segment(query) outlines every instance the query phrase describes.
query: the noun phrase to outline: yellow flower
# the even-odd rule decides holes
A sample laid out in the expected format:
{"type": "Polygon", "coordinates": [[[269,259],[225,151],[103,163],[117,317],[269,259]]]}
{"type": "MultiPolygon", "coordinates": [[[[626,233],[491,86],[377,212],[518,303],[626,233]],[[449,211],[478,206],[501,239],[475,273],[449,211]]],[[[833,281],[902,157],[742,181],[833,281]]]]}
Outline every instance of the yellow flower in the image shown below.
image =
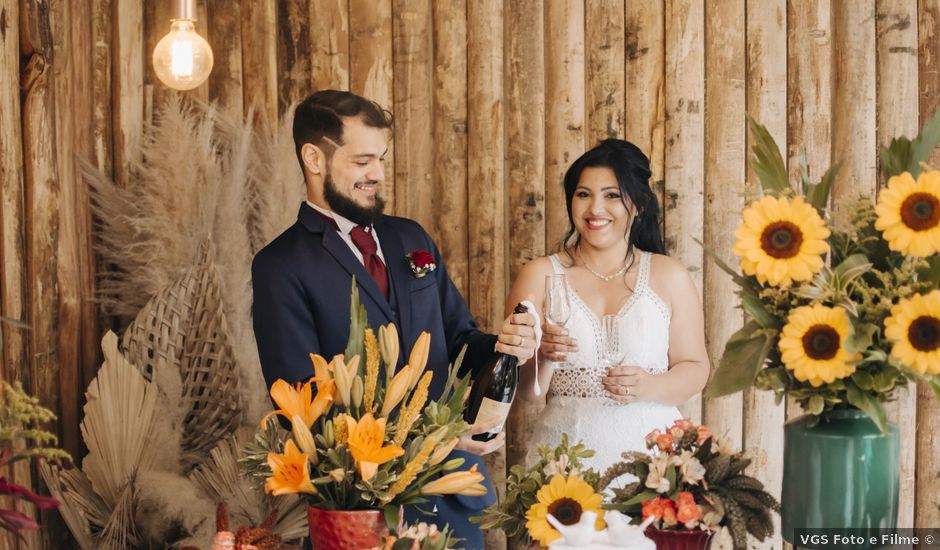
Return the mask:
{"type": "Polygon", "coordinates": [[[409,403],[401,412],[398,419],[398,425],[393,440],[396,445],[402,445],[407,437],[410,430],[419,416],[428,398],[428,391],[433,372],[428,371],[423,376],[409,403]]]}
{"type": "Polygon", "coordinates": [[[422,487],[420,491],[422,495],[433,495],[460,494],[464,491],[473,487],[483,481],[484,476],[477,471],[477,465],[475,465],[469,470],[450,473],[428,483],[422,487]]]}
{"type": "Polygon", "coordinates": [[[396,481],[391,485],[387,491],[388,495],[383,502],[389,502],[397,496],[409,486],[424,468],[437,442],[434,437],[429,436],[424,442],[418,453],[409,461],[396,481]]]}
{"type": "Polygon", "coordinates": [[[454,437],[442,444],[435,449],[429,460],[429,466],[435,466],[444,461],[451,453],[459,441],[459,437],[454,437]]]}
{"type": "Polygon", "coordinates": [[[374,419],[370,412],[357,421],[349,415],[345,416],[348,434],[347,444],[350,451],[364,480],[369,481],[375,474],[379,465],[386,463],[404,454],[404,450],[400,447],[394,445],[384,446],[386,422],[386,418],[374,419]]]}
{"type": "Polygon", "coordinates": [[[385,362],[387,371],[387,379],[391,379],[395,372],[397,365],[399,354],[399,337],[397,329],[394,324],[390,323],[388,325],[379,327],[379,345],[383,360],[385,362]]]}
{"type": "Polygon", "coordinates": [[[539,542],[541,546],[546,547],[562,535],[548,523],[547,517],[550,513],[563,524],[570,525],[578,523],[583,512],[590,510],[599,514],[594,528],[600,530],[604,528],[603,512],[601,508],[602,496],[594,491],[592,487],[579,476],[571,475],[567,477],[560,475],[554,475],[548,484],[542,486],[537,493],[537,502],[530,507],[526,513],[526,527],[531,537],[539,542]]]}
{"type": "Polygon", "coordinates": [[[910,256],[925,257],[940,251],[940,171],[926,171],[921,173],[916,182],[910,173],[906,172],[889,179],[887,188],[880,192],[876,208],[877,218],[874,227],[883,232],[883,236],[891,249],[910,256]]]}
{"type": "Polygon", "coordinates": [[[814,388],[851,375],[856,367],[848,362],[859,359],[859,354],[853,356],[845,348],[845,341],[849,333],[849,320],[844,310],[840,308],[832,308],[818,304],[810,306],[803,306],[792,310],[784,327],[778,344],[785,367],[793,372],[798,380],[810,383],[814,388]]]}
{"type": "Polygon", "coordinates": [[[335,387],[332,380],[325,382],[314,398],[312,389],[313,379],[303,384],[298,383],[294,388],[283,380],[279,379],[272,386],[270,392],[271,398],[279,408],[265,416],[261,422],[262,429],[271,415],[279,414],[289,419],[296,417],[301,418],[308,428],[321,416],[328,410],[334,399],[335,387]]]}
{"type": "Polygon", "coordinates": [[[364,396],[363,400],[364,412],[373,412],[373,407],[377,383],[380,358],[379,344],[372,329],[366,327],[364,338],[364,346],[366,357],[366,370],[364,386],[364,396]]]}
{"type": "Polygon", "coordinates": [[[890,317],[885,320],[885,337],[893,342],[891,354],[907,366],[922,374],[931,375],[940,375],[940,290],[934,290],[926,295],[915,295],[907,299],[902,300],[892,308],[890,317]]]}
{"type": "Polygon", "coordinates": [[[413,368],[412,378],[409,384],[409,389],[414,388],[424,371],[426,365],[429,352],[430,340],[430,334],[424,330],[420,335],[412,348],[408,364],[413,368]]]}
{"type": "Polygon", "coordinates": [[[287,440],[284,454],[268,453],[268,464],[272,472],[272,476],[267,478],[265,485],[265,492],[270,493],[276,496],[286,494],[301,493],[316,494],[317,492],[309,477],[308,468],[308,456],[297,449],[292,440],[287,440]]]}
{"type": "Polygon", "coordinates": [[[799,197],[792,200],[768,196],[751,204],[743,213],[743,220],[735,232],[736,242],[732,251],[741,257],[740,265],[745,274],[755,276],[762,283],[769,283],[775,286],[788,286],[793,281],[809,281],[823,266],[823,255],[830,249],[825,240],[830,234],[816,209],[799,197]]]}
{"type": "Polygon", "coordinates": [[[302,450],[315,465],[318,460],[315,441],[311,432],[300,417],[294,416],[292,419],[292,433],[293,439],[298,447],[302,450]]]}
{"type": "Polygon", "coordinates": [[[414,368],[407,364],[403,369],[396,374],[389,385],[383,401],[380,416],[385,417],[400,403],[407,393],[414,368]]]}
{"type": "Polygon", "coordinates": [[[313,380],[316,384],[319,392],[324,387],[326,387],[327,383],[333,380],[333,379],[330,373],[330,366],[325,359],[325,358],[317,354],[311,353],[309,355],[314,366],[314,370],[315,374],[313,380]]]}
{"type": "Polygon", "coordinates": [[[352,403],[351,396],[352,389],[358,370],[359,356],[354,356],[347,364],[344,360],[343,355],[339,354],[334,357],[330,365],[337,388],[336,397],[336,404],[349,407],[352,403]]]}

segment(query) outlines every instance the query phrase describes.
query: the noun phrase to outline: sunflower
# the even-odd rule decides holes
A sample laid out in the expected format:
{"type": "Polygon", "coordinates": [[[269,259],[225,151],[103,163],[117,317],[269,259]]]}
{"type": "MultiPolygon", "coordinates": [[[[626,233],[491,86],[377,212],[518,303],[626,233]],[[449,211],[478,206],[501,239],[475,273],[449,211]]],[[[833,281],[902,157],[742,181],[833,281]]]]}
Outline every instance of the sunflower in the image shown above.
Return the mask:
{"type": "Polygon", "coordinates": [[[849,332],[849,320],[844,310],[840,308],[834,308],[818,305],[797,307],[790,313],[779,342],[779,347],[785,367],[793,372],[798,380],[810,383],[814,388],[851,375],[856,367],[848,362],[858,359],[858,355],[853,356],[845,349],[844,344],[849,332]]]}
{"type": "Polygon", "coordinates": [[[885,336],[894,343],[891,354],[906,365],[922,374],[935,375],[940,374],[940,290],[935,290],[926,295],[915,295],[910,298],[902,300],[892,308],[890,317],[885,320],[885,336]]]}
{"type": "Polygon", "coordinates": [[[825,240],[830,234],[816,209],[799,197],[792,200],[768,196],[751,204],[743,213],[743,221],[735,231],[736,242],[733,249],[734,253],[741,257],[740,265],[745,274],[756,277],[762,283],[769,283],[775,286],[787,286],[793,281],[807,281],[824,266],[822,256],[829,248],[825,240]]]}
{"type": "Polygon", "coordinates": [[[926,171],[921,173],[916,182],[910,173],[906,172],[889,179],[887,188],[880,193],[876,209],[877,217],[874,227],[883,232],[883,236],[891,249],[910,256],[925,257],[940,251],[940,171],[926,171]]]}
{"type": "Polygon", "coordinates": [[[530,507],[526,513],[526,527],[530,536],[544,547],[548,547],[551,542],[559,538],[561,534],[548,523],[547,516],[551,514],[564,525],[573,525],[579,521],[583,512],[590,510],[599,514],[594,528],[599,530],[605,527],[601,506],[602,496],[594,491],[592,487],[579,476],[575,475],[564,476],[555,474],[548,484],[542,486],[537,493],[537,502],[530,507]]]}

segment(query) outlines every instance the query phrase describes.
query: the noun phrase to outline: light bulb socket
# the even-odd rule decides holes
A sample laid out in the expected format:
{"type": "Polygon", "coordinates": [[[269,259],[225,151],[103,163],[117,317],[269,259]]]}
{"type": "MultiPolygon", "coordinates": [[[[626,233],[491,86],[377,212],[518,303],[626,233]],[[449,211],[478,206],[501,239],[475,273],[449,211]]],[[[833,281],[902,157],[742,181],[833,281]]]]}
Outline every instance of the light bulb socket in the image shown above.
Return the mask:
{"type": "Polygon", "coordinates": [[[188,20],[193,21],[196,19],[195,14],[195,0],[174,0],[175,4],[175,15],[174,20],[188,20]]]}

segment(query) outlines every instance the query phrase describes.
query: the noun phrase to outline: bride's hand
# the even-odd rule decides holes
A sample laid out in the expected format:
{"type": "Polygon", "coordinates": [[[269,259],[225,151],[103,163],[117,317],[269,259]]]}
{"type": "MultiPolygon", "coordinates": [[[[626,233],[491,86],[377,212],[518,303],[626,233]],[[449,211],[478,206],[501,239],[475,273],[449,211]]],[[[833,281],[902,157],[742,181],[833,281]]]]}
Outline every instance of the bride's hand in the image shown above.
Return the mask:
{"type": "Polygon", "coordinates": [[[550,361],[555,361],[559,362],[567,360],[567,354],[579,351],[578,350],[577,342],[572,338],[568,336],[568,330],[563,326],[551,324],[546,322],[542,324],[542,330],[543,334],[539,351],[544,358],[550,361]]]}
{"type": "Polygon", "coordinates": [[[637,366],[627,365],[621,365],[608,369],[607,376],[601,377],[601,381],[610,398],[621,403],[629,403],[637,401],[652,401],[651,388],[654,375],[637,366]]]}

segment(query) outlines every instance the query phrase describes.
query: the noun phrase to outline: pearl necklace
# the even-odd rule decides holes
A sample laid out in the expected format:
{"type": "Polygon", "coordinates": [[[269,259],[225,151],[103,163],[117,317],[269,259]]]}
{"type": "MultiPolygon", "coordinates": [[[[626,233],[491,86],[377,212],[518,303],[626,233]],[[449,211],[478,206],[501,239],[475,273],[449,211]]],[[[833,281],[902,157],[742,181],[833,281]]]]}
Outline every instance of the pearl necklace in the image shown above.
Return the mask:
{"type": "Polygon", "coordinates": [[[577,248],[577,253],[585,268],[592,274],[605,282],[607,282],[624,274],[630,265],[628,261],[630,255],[625,259],[624,264],[617,272],[607,275],[600,274],[592,269],[580,253],[580,248],[577,248]]]}

